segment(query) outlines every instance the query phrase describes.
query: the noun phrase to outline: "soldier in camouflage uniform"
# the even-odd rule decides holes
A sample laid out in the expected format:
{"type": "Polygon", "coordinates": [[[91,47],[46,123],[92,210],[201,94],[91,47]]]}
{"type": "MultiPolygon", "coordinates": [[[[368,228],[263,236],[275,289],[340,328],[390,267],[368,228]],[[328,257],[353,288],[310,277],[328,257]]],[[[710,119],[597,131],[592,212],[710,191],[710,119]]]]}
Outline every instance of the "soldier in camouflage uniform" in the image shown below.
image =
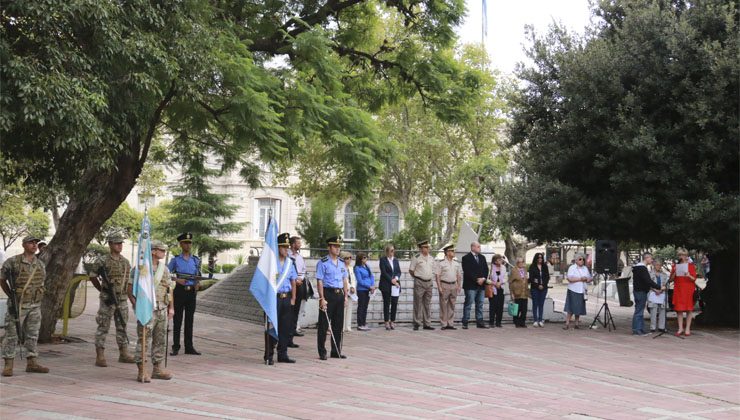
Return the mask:
{"type": "MultiPolygon", "coordinates": [[[[48,373],[49,369],[38,364],[36,360],[38,354],[37,343],[41,320],[41,302],[44,292],[45,264],[36,257],[37,244],[41,239],[31,236],[27,236],[22,241],[24,252],[8,259],[4,262],[0,271],[0,285],[5,293],[10,297],[11,291],[9,279],[14,279],[16,298],[20,307],[19,313],[24,342],[20,344],[26,348],[27,363],[26,372],[37,373],[48,373]]],[[[2,354],[5,364],[2,376],[13,376],[13,364],[18,343],[18,332],[16,328],[16,319],[11,310],[14,304],[9,298],[8,303],[9,307],[5,317],[5,335],[2,342],[2,354]]]]}
{"type": "Polygon", "coordinates": [[[110,250],[110,254],[100,258],[94,265],[89,275],[93,284],[100,292],[100,304],[96,319],[98,325],[95,336],[96,356],[95,366],[106,367],[107,363],[104,356],[105,340],[110,328],[111,318],[114,319],[116,330],[116,340],[120,352],[118,361],[122,363],[134,363],[134,359],[128,352],[128,339],[126,331],[126,324],[128,320],[127,288],[131,266],[128,260],[121,255],[123,238],[119,233],[107,237],[110,250]],[[107,273],[107,277],[113,285],[113,297],[109,292],[107,283],[102,285],[97,278],[102,275],[103,269],[107,273]],[[121,317],[116,316],[116,311],[114,303],[117,297],[121,317]]]}
{"type": "MultiPolygon", "coordinates": [[[[142,342],[144,327],[141,323],[137,322],[137,330],[138,336],[134,358],[138,367],[137,381],[142,382],[150,382],[150,379],[158,379],[169,380],[173,376],[161,367],[166,351],[166,339],[168,318],[172,319],[174,313],[173,300],[171,294],[171,275],[167,267],[162,261],[165,255],[167,248],[163,242],[155,240],[151,242],[152,258],[152,270],[154,277],[156,301],[152,318],[146,326],[147,349],[150,349],[153,366],[151,377],[145,372],[145,362],[142,358],[142,342]]],[[[135,307],[136,299],[133,292],[133,270],[128,288],[128,294],[135,307]]]]}

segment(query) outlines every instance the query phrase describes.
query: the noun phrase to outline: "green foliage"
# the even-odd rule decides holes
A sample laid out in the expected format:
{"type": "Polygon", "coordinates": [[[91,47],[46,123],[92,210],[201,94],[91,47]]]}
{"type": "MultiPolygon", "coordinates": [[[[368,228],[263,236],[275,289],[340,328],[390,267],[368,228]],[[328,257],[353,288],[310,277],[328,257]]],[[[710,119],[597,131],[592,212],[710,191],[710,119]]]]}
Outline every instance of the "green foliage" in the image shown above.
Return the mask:
{"type": "Polygon", "coordinates": [[[506,200],[501,201],[506,219],[523,234],[543,240],[609,238],[646,244],[681,244],[691,248],[720,250],[738,241],[738,177],[730,174],[738,174],[738,94],[740,75],[737,36],[736,4],[722,1],[695,2],[658,0],[648,2],[625,0],[601,3],[594,11],[600,18],[590,38],[578,39],[555,27],[543,38],[534,36],[530,55],[536,64],[519,72],[526,82],[515,97],[511,138],[520,150],[517,158],[519,181],[509,188],[506,200]]]}
{"type": "Polygon", "coordinates": [[[95,236],[95,240],[102,245],[106,245],[108,236],[112,234],[122,234],[124,238],[137,240],[141,226],[141,222],[143,215],[130,207],[126,202],[123,202],[110,218],[104,224],[95,236]]]}
{"type": "Polygon", "coordinates": [[[432,241],[436,234],[435,229],[433,229],[433,221],[434,217],[432,209],[429,205],[425,205],[420,212],[414,209],[409,210],[405,215],[404,220],[405,224],[403,229],[395,235],[392,241],[397,249],[408,250],[413,250],[417,249],[417,243],[423,240],[428,240],[432,241]]]}
{"type": "Polygon", "coordinates": [[[332,236],[340,235],[342,228],[335,220],[337,207],[337,200],[332,197],[323,195],[311,200],[310,206],[310,210],[304,209],[299,213],[297,230],[299,234],[308,245],[312,248],[326,248],[326,239],[332,236]]]}
{"type": "MultiPolygon", "coordinates": [[[[184,169],[181,183],[174,188],[175,192],[174,199],[167,207],[170,213],[170,218],[163,227],[169,237],[177,236],[183,232],[191,232],[193,236],[193,243],[198,249],[200,255],[208,254],[215,255],[222,251],[239,247],[240,242],[219,239],[223,236],[240,232],[245,224],[226,221],[232,218],[239,206],[229,204],[230,195],[211,193],[209,185],[209,178],[217,175],[218,171],[206,167],[205,157],[197,151],[181,152],[181,163],[184,169]]],[[[177,144],[181,147],[188,147],[184,144],[177,144]]]]}
{"type": "Polygon", "coordinates": [[[214,279],[203,280],[199,282],[200,292],[204,291],[211,287],[219,281],[219,280],[214,278],[214,279]]]}
{"type": "Polygon", "coordinates": [[[223,273],[230,273],[236,268],[236,264],[223,264],[221,267],[223,273]]]}
{"type": "Polygon", "coordinates": [[[148,209],[148,213],[151,229],[151,235],[153,239],[161,240],[166,244],[172,247],[176,244],[176,238],[179,233],[169,232],[166,228],[171,225],[173,217],[171,207],[173,201],[167,200],[161,202],[155,207],[148,209]]]}
{"type": "Polygon", "coordinates": [[[365,249],[363,250],[376,249],[382,247],[383,237],[383,227],[377,215],[377,211],[372,200],[366,197],[353,200],[352,205],[354,210],[357,214],[354,219],[355,237],[356,241],[354,244],[354,249],[365,249]]]}
{"type": "Polygon", "coordinates": [[[20,188],[13,187],[3,190],[0,194],[0,235],[3,241],[3,249],[7,250],[12,244],[28,235],[34,235],[41,238],[45,238],[48,234],[49,226],[49,218],[47,214],[37,209],[32,209],[27,203],[26,196],[20,188]]]}

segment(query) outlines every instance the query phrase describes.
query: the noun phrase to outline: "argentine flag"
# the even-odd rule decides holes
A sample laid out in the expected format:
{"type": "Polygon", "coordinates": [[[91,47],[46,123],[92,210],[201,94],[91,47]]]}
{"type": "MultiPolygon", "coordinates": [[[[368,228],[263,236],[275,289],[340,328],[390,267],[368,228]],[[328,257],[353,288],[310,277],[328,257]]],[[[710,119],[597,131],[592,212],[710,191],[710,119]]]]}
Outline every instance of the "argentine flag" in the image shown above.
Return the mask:
{"type": "Polygon", "coordinates": [[[146,213],[141,226],[141,231],[138,244],[138,258],[134,273],[133,293],[136,298],[135,314],[137,319],[142,325],[146,325],[152,319],[155,299],[155,287],[153,279],[151,250],[150,223],[146,213]]]}
{"type": "Polygon", "coordinates": [[[262,253],[258,262],[250,287],[250,291],[255,298],[260,304],[266,314],[270,324],[268,331],[273,337],[277,338],[277,328],[278,324],[277,315],[277,283],[278,271],[277,226],[273,218],[270,218],[268,224],[262,253]]]}

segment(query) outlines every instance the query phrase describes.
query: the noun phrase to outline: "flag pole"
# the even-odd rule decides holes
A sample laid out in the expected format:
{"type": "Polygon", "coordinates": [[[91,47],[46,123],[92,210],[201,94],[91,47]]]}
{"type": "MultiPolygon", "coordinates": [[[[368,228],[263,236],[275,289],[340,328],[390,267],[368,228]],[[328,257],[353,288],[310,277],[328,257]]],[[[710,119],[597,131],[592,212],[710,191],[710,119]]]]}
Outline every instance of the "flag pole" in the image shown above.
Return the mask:
{"type": "MultiPolygon", "coordinates": [[[[270,357],[269,358],[270,346],[271,348],[269,329],[269,323],[267,313],[263,310],[264,316],[264,327],[265,345],[264,356],[265,364],[268,365],[270,357]]],[[[269,231],[269,227],[272,220],[272,210],[271,206],[268,210],[268,217],[266,225],[265,238],[265,242],[266,244],[267,235],[269,231]]],[[[263,253],[265,250],[263,246],[263,253]]],[[[272,199],[271,204],[272,206],[272,199]]]]}
{"type": "MultiPolygon", "coordinates": [[[[143,332],[142,339],[142,363],[141,361],[144,371],[145,372],[146,372],[146,331],[147,329],[145,325],[142,325],[143,332]]],[[[143,374],[146,376],[146,373],[143,374]]]]}

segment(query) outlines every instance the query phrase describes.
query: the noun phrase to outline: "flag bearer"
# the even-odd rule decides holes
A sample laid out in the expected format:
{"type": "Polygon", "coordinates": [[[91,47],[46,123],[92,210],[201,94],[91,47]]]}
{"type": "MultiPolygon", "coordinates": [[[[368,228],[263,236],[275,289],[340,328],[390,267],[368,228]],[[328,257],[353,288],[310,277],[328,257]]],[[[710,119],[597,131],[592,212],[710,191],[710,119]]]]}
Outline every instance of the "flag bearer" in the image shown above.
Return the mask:
{"type": "Polygon", "coordinates": [[[274,363],[273,359],[275,344],[277,344],[278,358],[278,363],[295,363],[295,359],[290,359],[287,352],[294,328],[293,323],[293,307],[296,297],[296,284],[297,274],[294,260],[288,256],[288,252],[290,245],[290,233],[284,233],[277,236],[278,254],[277,297],[278,340],[270,336],[270,345],[268,350],[267,361],[270,366],[274,363]]]}
{"type": "MultiPolygon", "coordinates": [[[[151,244],[153,281],[155,286],[155,295],[156,301],[151,321],[146,326],[146,348],[151,350],[151,356],[153,367],[151,378],[145,371],[145,362],[142,358],[142,343],[144,328],[141,323],[137,321],[137,331],[138,337],[136,345],[136,352],[134,356],[138,367],[137,381],[142,382],[150,382],[150,379],[157,379],[168,380],[172,378],[171,374],[162,367],[162,363],[165,359],[167,326],[168,318],[172,319],[174,312],[171,284],[171,275],[168,268],[162,261],[167,250],[166,244],[158,240],[153,240],[151,244]]],[[[136,307],[136,298],[133,293],[133,288],[130,282],[127,294],[136,307]]],[[[132,271],[132,284],[134,274],[132,271]]]]}

